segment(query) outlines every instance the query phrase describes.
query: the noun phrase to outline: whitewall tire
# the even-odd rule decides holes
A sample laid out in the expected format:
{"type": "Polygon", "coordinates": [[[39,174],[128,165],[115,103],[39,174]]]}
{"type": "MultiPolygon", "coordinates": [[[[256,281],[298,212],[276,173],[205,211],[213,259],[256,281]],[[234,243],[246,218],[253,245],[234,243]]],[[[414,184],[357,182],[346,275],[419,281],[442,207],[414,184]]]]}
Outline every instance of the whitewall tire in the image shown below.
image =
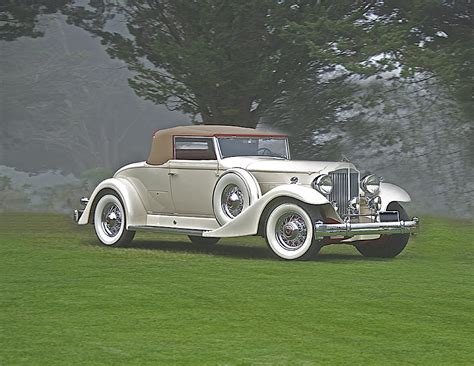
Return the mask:
{"type": "Polygon", "coordinates": [[[259,186],[255,179],[250,173],[243,169],[235,168],[227,171],[219,178],[214,189],[213,196],[213,208],[215,216],[220,225],[224,225],[239,215],[259,198],[261,194],[259,186]]]}
{"type": "Polygon", "coordinates": [[[94,227],[96,235],[101,243],[107,246],[123,246],[129,244],[132,240],[136,232],[132,231],[126,230],[126,215],[122,201],[115,192],[109,191],[111,192],[104,192],[97,201],[94,212],[94,227]]]}
{"type": "Polygon", "coordinates": [[[313,239],[313,223],[310,214],[299,203],[291,202],[283,202],[273,207],[270,211],[265,224],[265,236],[268,245],[275,255],[285,260],[304,259],[308,258],[319,251],[321,244],[313,239]]]}
{"type": "MultiPolygon", "coordinates": [[[[408,234],[395,234],[393,235],[381,235],[379,239],[366,241],[355,245],[356,249],[365,257],[383,258],[394,258],[403,251],[409,241],[410,235],[408,234]]],[[[387,206],[387,211],[398,211],[400,220],[409,220],[409,216],[403,207],[397,202],[392,202],[387,206]]]]}

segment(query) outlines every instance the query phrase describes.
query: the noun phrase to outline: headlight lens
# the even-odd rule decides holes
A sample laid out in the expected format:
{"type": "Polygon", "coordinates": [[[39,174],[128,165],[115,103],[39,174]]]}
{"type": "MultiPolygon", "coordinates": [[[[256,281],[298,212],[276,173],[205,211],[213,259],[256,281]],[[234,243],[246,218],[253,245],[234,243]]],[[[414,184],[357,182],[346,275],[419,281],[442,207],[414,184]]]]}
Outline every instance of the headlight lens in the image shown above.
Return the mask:
{"type": "Polygon", "coordinates": [[[363,191],[371,195],[376,195],[379,193],[380,189],[380,181],[379,177],[376,176],[371,174],[364,177],[361,181],[360,185],[363,191]]]}
{"type": "Polygon", "coordinates": [[[332,192],[333,188],[333,183],[332,178],[328,175],[324,174],[319,176],[314,180],[312,184],[313,188],[317,190],[321,193],[325,195],[329,195],[332,192]]]}

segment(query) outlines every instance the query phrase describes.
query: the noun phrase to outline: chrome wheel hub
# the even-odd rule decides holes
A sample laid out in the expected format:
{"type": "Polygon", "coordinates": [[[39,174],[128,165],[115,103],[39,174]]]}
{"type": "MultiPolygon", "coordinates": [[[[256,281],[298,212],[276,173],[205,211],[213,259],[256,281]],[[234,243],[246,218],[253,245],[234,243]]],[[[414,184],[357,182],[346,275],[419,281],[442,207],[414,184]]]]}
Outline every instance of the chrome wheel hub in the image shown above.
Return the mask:
{"type": "Polygon", "coordinates": [[[224,188],[221,198],[221,205],[222,209],[226,215],[232,218],[236,217],[242,212],[244,205],[244,200],[242,192],[237,185],[231,184],[224,188]]]}
{"type": "Polygon", "coordinates": [[[104,207],[102,214],[102,226],[107,236],[112,237],[116,236],[119,232],[121,228],[122,220],[122,216],[120,208],[114,203],[110,203],[104,207]]]}
{"type": "Polygon", "coordinates": [[[226,203],[229,208],[233,210],[236,210],[239,206],[240,202],[239,197],[236,193],[232,193],[227,199],[227,201],[226,203]]]}
{"type": "Polygon", "coordinates": [[[286,250],[296,250],[302,247],[306,240],[307,236],[307,227],[303,217],[298,214],[299,213],[291,212],[283,215],[277,220],[275,231],[277,240],[280,245],[286,250]]]}
{"type": "Polygon", "coordinates": [[[285,224],[283,228],[283,234],[286,240],[293,240],[297,237],[299,233],[299,229],[298,225],[294,222],[290,222],[286,224],[285,224]]]}

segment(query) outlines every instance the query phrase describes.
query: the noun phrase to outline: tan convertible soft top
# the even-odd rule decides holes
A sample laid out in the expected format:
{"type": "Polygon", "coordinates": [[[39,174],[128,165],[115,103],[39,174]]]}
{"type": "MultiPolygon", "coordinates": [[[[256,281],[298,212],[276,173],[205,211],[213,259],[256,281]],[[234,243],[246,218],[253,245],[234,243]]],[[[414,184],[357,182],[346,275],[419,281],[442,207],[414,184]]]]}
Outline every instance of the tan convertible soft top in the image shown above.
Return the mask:
{"type": "Polygon", "coordinates": [[[189,126],[181,126],[157,131],[153,137],[151,149],[147,162],[148,164],[155,165],[161,165],[173,158],[173,138],[176,136],[204,136],[206,137],[221,136],[287,136],[271,132],[247,128],[230,126],[214,125],[191,125],[189,126]]]}

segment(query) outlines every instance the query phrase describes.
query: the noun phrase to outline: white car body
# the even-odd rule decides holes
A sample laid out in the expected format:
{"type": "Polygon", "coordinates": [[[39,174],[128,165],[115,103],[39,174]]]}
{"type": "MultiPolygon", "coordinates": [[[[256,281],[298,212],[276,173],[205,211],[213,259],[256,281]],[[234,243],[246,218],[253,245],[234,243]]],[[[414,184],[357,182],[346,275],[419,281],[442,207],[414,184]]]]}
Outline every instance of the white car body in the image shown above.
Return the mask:
{"type": "MultiPolygon", "coordinates": [[[[247,156],[223,157],[219,143],[219,134],[223,126],[209,127],[205,130],[199,126],[166,130],[165,138],[180,136],[192,142],[200,138],[211,139],[217,159],[207,160],[196,160],[176,159],[177,152],[173,150],[171,158],[158,164],[145,161],[128,165],[118,170],[113,177],[100,183],[92,193],[83,211],[77,213],[78,225],[85,225],[94,221],[94,208],[101,193],[105,190],[116,193],[121,199],[126,220],[123,226],[128,231],[146,230],[174,232],[210,238],[262,235],[262,222],[265,211],[277,199],[300,203],[306,207],[316,207],[324,219],[317,222],[320,226],[335,224],[345,225],[345,234],[341,236],[341,230],[335,230],[336,235],[326,235],[316,238],[330,243],[338,242],[347,243],[377,239],[383,234],[413,232],[417,226],[417,220],[404,222],[400,220],[398,226],[383,228],[385,224],[381,223],[377,227],[371,226],[352,231],[350,225],[377,224],[377,213],[386,211],[391,202],[410,202],[410,196],[401,188],[389,183],[380,183],[378,195],[381,201],[375,212],[367,207],[367,193],[360,188],[359,173],[354,165],[348,162],[298,161],[267,156],[247,156]],[[357,177],[357,203],[360,207],[355,222],[351,216],[343,216],[336,203],[313,187],[316,178],[328,174],[341,174],[346,171],[352,177],[357,177]],[[236,216],[228,220],[215,211],[226,202],[216,203],[222,193],[215,193],[219,180],[226,174],[244,180],[250,203],[236,216]]],[[[252,134],[260,137],[260,131],[234,128],[224,136],[252,138],[252,134]]],[[[158,144],[157,149],[166,149],[166,144],[158,144]]],[[[271,137],[272,133],[266,133],[265,137],[271,137]]],[[[354,183],[349,189],[355,190],[354,183]]],[[[176,139],[172,144],[174,150],[176,139]]]]}

